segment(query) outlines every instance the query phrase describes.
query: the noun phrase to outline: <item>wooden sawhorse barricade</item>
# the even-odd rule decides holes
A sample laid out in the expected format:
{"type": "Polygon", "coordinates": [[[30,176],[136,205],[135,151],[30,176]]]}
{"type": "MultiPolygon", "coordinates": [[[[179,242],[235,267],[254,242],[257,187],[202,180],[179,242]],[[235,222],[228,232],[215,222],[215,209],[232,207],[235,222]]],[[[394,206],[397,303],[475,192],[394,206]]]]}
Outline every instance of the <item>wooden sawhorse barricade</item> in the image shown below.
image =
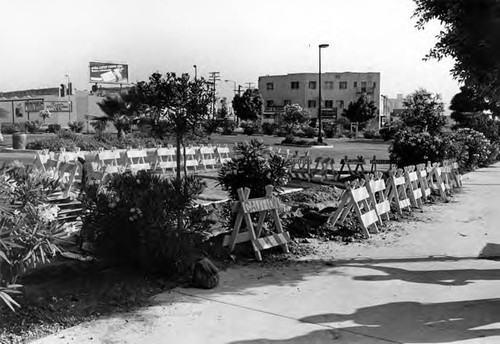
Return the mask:
{"type": "Polygon", "coordinates": [[[371,198],[365,185],[365,180],[353,180],[355,181],[345,183],[346,190],[341,197],[341,201],[336,211],[329,217],[328,222],[334,225],[338,222],[342,224],[350,213],[354,211],[354,215],[357,219],[361,227],[364,238],[369,238],[370,236],[369,227],[372,226],[375,233],[378,233],[376,222],[379,221],[379,217],[375,208],[375,204],[370,205],[371,198]]]}
{"type": "Polygon", "coordinates": [[[366,162],[363,156],[359,156],[358,155],[356,159],[351,159],[346,156],[342,159],[341,160],[340,165],[341,165],[338,173],[339,175],[346,174],[360,178],[364,178],[365,171],[364,166],[366,162]],[[344,171],[344,167],[347,167],[348,170],[344,171]],[[356,165],[354,169],[353,170],[352,165],[356,165]]]}
{"type": "Polygon", "coordinates": [[[291,240],[289,234],[283,230],[279,216],[278,211],[280,204],[280,200],[272,195],[273,186],[269,184],[266,188],[266,196],[261,198],[249,199],[250,188],[241,188],[237,190],[239,201],[234,204],[233,211],[237,212],[237,216],[232,234],[224,237],[223,246],[229,246],[230,251],[234,250],[236,244],[239,243],[250,241],[254,250],[255,256],[258,261],[262,260],[261,251],[272,247],[279,246],[283,247],[284,252],[289,253],[288,244],[291,240]],[[274,234],[261,237],[264,222],[268,212],[271,212],[274,222],[275,230],[274,234]],[[259,212],[258,224],[254,227],[250,214],[259,212]],[[246,226],[246,232],[240,231],[244,219],[246,226]]]}

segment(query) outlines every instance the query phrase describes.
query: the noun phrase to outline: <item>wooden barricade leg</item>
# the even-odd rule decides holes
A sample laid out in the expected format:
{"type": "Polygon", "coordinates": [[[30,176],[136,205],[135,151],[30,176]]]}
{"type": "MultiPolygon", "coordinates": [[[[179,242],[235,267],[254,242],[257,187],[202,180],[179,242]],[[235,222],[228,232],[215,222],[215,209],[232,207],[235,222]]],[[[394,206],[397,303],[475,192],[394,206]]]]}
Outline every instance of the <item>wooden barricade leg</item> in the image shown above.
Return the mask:
{"type": "Polygon", "coordinates": [[[446,194],[446,190],[441,174],[441,168],[439,167],[439,163],[433,163],[431,166],[430,162],[427,167],[429,186],[440,194],[442,201],[447,202],[448,202],[448,198],[446,194]]]}

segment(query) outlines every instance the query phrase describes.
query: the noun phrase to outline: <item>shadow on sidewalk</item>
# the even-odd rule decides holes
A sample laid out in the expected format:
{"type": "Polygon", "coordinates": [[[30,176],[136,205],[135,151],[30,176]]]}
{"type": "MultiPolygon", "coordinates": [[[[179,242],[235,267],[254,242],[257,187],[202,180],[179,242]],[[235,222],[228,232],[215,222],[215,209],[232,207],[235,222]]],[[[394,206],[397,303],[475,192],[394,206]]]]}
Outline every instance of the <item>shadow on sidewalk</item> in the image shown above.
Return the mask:
{"type": "Polygon", "coordinates": [[[383,266],[365,265],[350,265],[348,266],[373,269],[385,273],[384,275],[370,275],[356,276],[352,279],[362,281],[386,281],[399,280],[411,283],[416,283],[433,284],[447,286],[463,286],[479,280],[500,280],[500,269],[488,269],[484,270],[476,269],[464,269],[442,270],[408,270],[399,268],[383,266]]]}
{"type": "MultiPolygon", "coordinates": [[[[496,336],[500,336],[500,327],[493,328],[486,326],[500,322],[500,299],[484,299],[480,300],[422,304],[417,302],[400,302],[384,304],[362,308],[351,314],[339,314],[331,313],[314,315],[300,319],[301,322],[321,325],[332,329],[313,331],[307,334],[287,339],[274,340],[262,338],[252,340],[236,341],[228,344],[257,344],[270,343],[274,344],[313,343],[347,343],[342,340],[346,333],[360,335],[365,337],[363,343],[371,343],[381,341],[396,343],[448,343],[463,340],[496,336]],[[350,322],[349,326],[343,326],[342,322],[350,322]],[[354,326],[350,325],[354,322],[354,326]]],[[[357,342],[364,337],[359,337],[357,342]]]]}

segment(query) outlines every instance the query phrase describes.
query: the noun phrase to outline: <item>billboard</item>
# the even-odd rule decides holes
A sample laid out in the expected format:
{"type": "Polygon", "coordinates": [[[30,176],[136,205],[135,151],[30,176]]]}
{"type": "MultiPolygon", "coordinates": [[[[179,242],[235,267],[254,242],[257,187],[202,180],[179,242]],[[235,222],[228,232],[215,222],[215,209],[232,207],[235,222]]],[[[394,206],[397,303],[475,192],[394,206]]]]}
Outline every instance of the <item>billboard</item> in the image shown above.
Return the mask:
{"type": "Polygon", "coordinates": [[[71,112],[72,110],[72,104],[71,102],[63,101],[45,101],[45,108],[51,112],[71,112]]]}
{"type": "Polygon", "coordinates": [[[129,81],[128,76],[128,64],[115,63],[89,62],[90,82],[95,83],[123,84],[128,84],[129,81]]]}
{"type": "Polygon", "coordinates": [[[44,100],[28,100],[26,101],[25,102],[25,106],[26,112],[38,112],[44,109],[44,100]]]}

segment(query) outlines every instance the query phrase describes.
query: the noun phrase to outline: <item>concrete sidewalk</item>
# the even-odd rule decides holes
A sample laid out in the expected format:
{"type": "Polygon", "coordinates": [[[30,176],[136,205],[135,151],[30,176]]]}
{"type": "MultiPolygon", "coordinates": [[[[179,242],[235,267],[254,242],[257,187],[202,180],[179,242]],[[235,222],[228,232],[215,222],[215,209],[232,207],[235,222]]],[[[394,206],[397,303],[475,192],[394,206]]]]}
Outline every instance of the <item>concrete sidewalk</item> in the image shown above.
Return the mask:
{"type": "Polygon", "coordinates": [[[448,203],[425,206],[420,221],[407,224],[406,235],[386,246],[355,245],[332,252],[333,260],[289,263],[257,264],[233,267],[221,274],[221,285],[213,290],[205,290],[178,288],[155,297],[152,306],[130,313],[117,315],[81,325],[33,342],[38,344],[57,343],[217,343],[237,344],[284,343],[500,343],[500,261],[476,259],[479,255],[498,255],[500,246],[500,234],[496,227],[500,220],[500,164],[479,170],[465,177],[463,190],[448,203]]]}

